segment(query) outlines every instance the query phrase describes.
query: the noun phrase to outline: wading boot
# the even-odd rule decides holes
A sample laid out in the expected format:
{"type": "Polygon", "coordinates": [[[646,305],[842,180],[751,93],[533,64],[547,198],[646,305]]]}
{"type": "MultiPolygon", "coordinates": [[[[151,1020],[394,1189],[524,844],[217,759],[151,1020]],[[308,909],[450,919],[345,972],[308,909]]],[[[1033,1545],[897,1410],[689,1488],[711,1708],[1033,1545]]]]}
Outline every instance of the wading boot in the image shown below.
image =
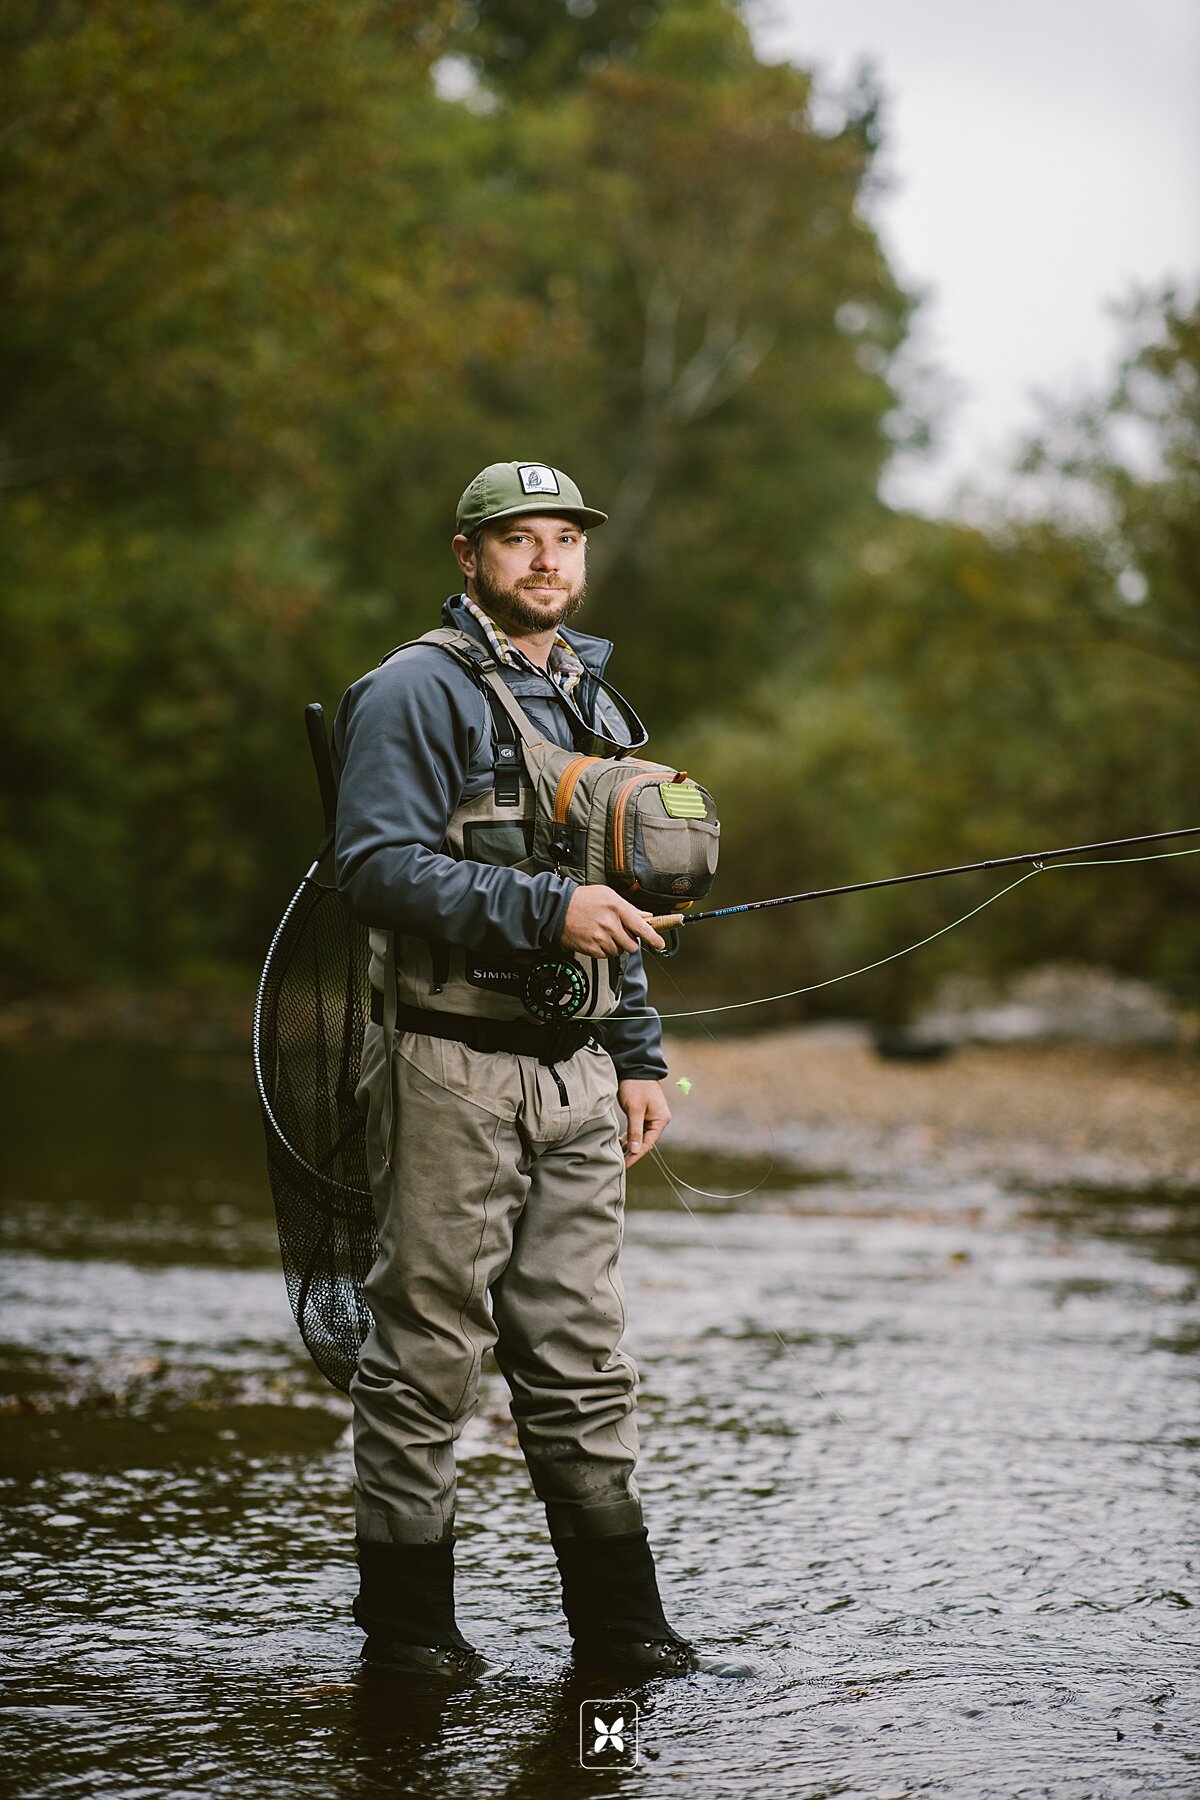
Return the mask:
{"type": "Polygon", "coordinates": [[[354,1619],[368,1635],[361,1654],[363,1662],[379,1670],[421,1676],[443,1683],[467,1680],[483,1673],[490,1665],[461,1635],[455,1622],[453,1544],[454,1538],[433,1545],[402,1545],[359,1541],[360,1592],[353,1604],[354,1619]]]}
{"type": "Polygon", "coordinates": [[[554,1538],[553,1543],[562,1580],[563,1604],[574,1645],[574,1661],[579,1669],[640,1677],[687,1675],[700,1667],[694,1648],[667,1623],[658,1591],[654,1561],[645,1528],[635,1532],[593,1537],[554,1538]]]}

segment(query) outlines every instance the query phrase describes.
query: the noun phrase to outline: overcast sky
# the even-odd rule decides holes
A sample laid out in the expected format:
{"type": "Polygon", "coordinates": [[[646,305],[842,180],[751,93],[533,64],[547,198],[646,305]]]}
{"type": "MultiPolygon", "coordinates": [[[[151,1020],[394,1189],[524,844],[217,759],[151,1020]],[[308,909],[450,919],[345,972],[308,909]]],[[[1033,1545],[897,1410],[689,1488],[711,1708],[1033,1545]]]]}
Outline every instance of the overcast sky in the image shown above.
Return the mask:
{"type": "Polygon", "coordinates": [[[843,87],[864,58],[871,62],[887,96],[883,171],[889,181],[874,217],[900,278],[926,295],[916,348],[947,373],[958,396],[943,430],[941,450],[923,467],[900,465],[890,479],[888,498],[934,511],[950,508],[963,476],[993,489],[1017,439],[1036,419],[1035,390],[1066,399],[1108,382],[1121,337],[1106,305],[1140,287],[1195,283],[1200,274],[1200,0],[758,0],[756,32],[761,54],[819,68],[829,88],[843,87]]]}

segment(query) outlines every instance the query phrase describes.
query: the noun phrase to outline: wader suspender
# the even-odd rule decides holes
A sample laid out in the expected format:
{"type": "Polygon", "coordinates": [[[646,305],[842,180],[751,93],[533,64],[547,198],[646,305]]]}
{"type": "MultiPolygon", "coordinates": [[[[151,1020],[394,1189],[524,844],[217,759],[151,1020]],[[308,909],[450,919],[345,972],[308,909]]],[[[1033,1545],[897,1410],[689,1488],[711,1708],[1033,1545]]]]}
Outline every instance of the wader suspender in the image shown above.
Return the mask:
{"type": "MultiPolygon", "coordinates": [[[[526,743],[543,742],[500,674],[496,659],[464,631],[443,627],[432,630],[413,642],[432,643],[446,650],[467,672],[488,702],[492,717],[497,805],[519,804],[519,783],[509,791],[517,797],[501,799],[498,779],[502,766],[506,770],[518,762],[515,756],[507,755],[502,747],[517,742],[499,709],[513,719],[526,743]]],[[[597,684],[614,704],[630,737],[627,743],[621,744],[587,721],[573,702],[549,676],[552,697],[558,702],[568,722],[574,744],[581,748],[581,740],[592,743],[599,738],[608,748],[605,753],[619,758],[643,749],[650,734],[629,702],[601,675],[585,669],[585,679],[597,684]]]]}
{"type": "Polygon", "coordinates": [[[480,684],[488,702],[492,723],[493,749],[493,788],[495,804],[499,807],[515,807],[520,805],[520,779],[521,765],[517,730],[512,719],[503,706],[489,678],[486,674],[480,684]]]}

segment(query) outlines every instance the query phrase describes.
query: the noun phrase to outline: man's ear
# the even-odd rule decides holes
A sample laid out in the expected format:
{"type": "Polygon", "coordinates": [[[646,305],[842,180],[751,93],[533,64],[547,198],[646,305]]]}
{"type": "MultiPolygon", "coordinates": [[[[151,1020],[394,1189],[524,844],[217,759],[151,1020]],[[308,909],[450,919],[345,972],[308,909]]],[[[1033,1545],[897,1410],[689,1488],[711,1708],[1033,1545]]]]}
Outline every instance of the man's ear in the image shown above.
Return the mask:
{"type": "Polygon", "coordinates": [[[463,534],[457,534],[452,541],[452,547],[461,570],[465,578],[471,578],[476,574],[477,556],[470,538],[463,534]]]}

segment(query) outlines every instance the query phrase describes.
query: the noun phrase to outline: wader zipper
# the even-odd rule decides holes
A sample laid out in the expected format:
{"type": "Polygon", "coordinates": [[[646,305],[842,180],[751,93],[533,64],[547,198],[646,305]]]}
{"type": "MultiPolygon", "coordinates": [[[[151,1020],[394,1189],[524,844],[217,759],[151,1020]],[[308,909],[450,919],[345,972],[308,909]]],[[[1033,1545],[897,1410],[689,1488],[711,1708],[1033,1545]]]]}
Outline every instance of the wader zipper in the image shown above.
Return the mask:
{"type": "Polygon", "coordinates": [[[560,1102],[563,1107],[569,1107],[569,1099],[566,1087],[556,1066],[551,1064],[546,1066],[556,1085],[560,1098],[560,1102]]]}

